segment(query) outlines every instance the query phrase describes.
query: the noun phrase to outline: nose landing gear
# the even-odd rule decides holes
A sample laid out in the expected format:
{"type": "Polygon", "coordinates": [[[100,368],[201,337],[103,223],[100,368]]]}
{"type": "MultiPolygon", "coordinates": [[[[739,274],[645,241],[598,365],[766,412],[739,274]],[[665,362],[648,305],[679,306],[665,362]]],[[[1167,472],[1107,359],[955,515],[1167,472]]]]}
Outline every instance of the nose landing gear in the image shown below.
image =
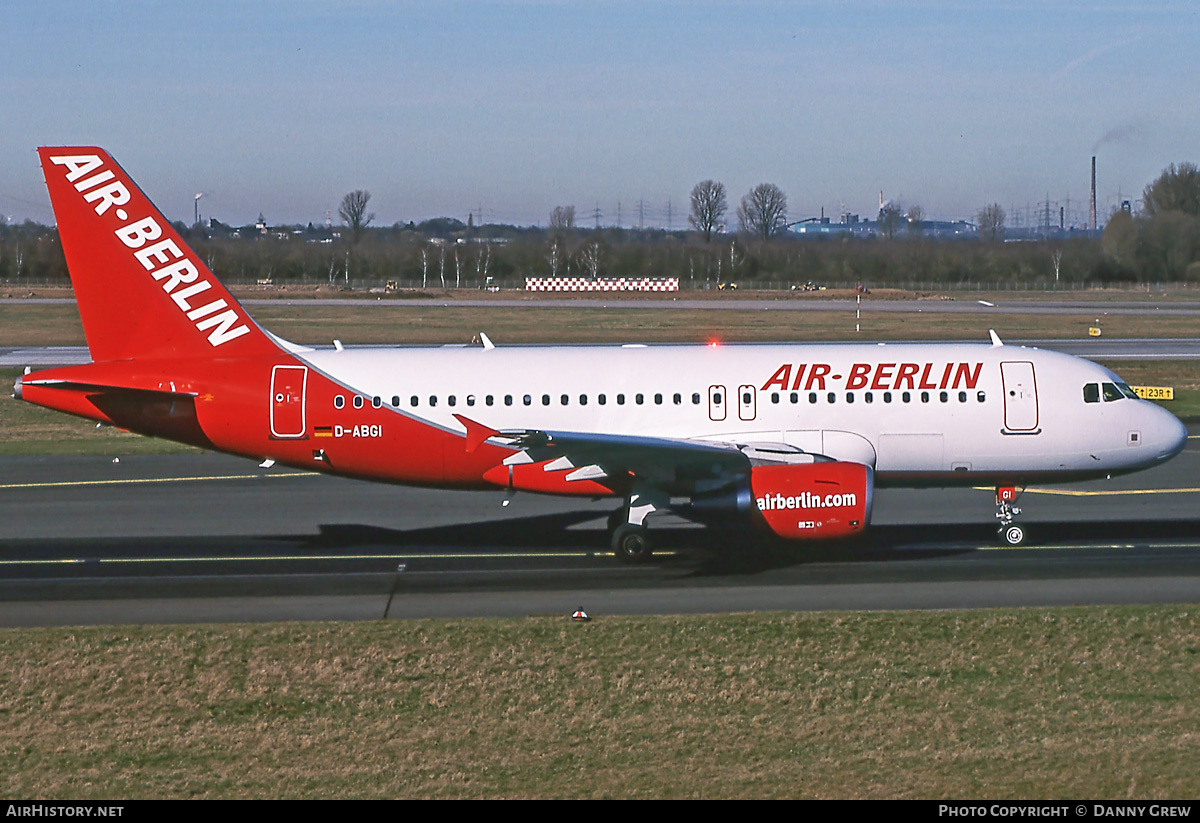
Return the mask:
{"type": "Polygon", "coordinates": [[[1002,543],[1012,546],[1021,545],[1027,537],[1025,529],[1015,522],[1015,517],[1020,514],[1022,510],[1013,504],[1018,498],[1020,494],[1015,487],[996,487],[996,499],[997,511],[995,516],[999,521],[998,533],[1002,543]]]}

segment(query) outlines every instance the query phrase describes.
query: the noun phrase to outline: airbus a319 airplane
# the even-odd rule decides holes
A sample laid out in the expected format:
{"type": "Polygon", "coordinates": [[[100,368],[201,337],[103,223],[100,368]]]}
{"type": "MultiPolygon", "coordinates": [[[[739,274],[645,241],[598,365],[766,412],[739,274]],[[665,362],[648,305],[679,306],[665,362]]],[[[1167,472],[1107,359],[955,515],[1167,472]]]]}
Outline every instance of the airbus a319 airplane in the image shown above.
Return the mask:
{"type": "Polygon", "coordinates": [[[1018,545],[1025,537],[1011,502],[1015,489],[1030,483],[1094,478],[1153,467],[1180,452],[1187,432],[1174,416],[1137,396],[1109,369],[1061,353],[1003,345],[993,332],[991,344],[810,344],[806,345],[494,347],[484,334],[478,347],[318,350],[289,343],[257,325],[110,156],[96,147],[41,148],[39,152],[93,363],[25,374],[14,385],[18,399],[144,434],[289,466],[378,481],[454,489],[491,489],[617,499],[621,504],[610,519],[612,548],[623,561],[644,560],[653,550],[647,524],[656,512],[673,511],[702,522],[733,522],[799,541],[856,535],[869,525],[874,486],[995,485],[1002,540],[1018,545]]]}

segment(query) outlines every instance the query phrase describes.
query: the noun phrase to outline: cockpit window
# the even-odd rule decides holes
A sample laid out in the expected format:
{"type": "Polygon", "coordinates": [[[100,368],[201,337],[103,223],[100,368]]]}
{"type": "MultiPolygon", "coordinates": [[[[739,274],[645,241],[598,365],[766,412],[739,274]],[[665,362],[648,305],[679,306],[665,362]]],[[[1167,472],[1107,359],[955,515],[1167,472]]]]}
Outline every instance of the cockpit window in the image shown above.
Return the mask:
{"type": "Polygon", "coordinates": [[[1124,396],[1116,384],[1107,382],[1102,384],[1103,398],[1105,402],[1109,402],[1119,400],[1124,396]]]}
{"type": "Polygon", "coordinates": [[[1138,395],[1136,393],[1129,385],[1122,383],[1118,383],[1117,386],[1123,396],[1129,399],[1138,399],[1138,395]]]}
{"type": "Polygon", "coordinates": [[[1096,403],[1100,402],[1099,383],[1088,383],[1083,388],[1083,398],[1085,403],[1096,403]]]}

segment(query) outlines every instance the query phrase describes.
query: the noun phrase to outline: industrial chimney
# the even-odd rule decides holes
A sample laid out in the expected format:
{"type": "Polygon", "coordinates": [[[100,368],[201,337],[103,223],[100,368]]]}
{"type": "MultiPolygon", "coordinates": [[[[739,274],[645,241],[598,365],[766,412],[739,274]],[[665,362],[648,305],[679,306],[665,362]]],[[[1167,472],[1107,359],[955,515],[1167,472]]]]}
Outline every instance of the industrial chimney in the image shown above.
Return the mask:
{"type": "Polygon", "coordinates": [[[1096,157],[1092,155],[1091,162],[1091,185],[1090,208],[1090,227],[1094,232],[1098,227],[1097,219],[1096,180],[1096,157]]]}

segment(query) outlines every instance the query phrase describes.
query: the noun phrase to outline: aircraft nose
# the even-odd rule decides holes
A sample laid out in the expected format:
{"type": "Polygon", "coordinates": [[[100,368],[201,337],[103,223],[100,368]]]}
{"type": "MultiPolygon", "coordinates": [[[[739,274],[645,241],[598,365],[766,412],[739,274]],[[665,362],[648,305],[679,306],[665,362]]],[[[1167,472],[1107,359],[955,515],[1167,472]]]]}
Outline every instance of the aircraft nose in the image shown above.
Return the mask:
{"type": "Polygon", "coordinates": [[[1177,417],[1163,409],[1158,407],[1152,407],[1153,416],[1148,427],[1150,438],[1150,444],[1156,452],[1157,460],[1162,461],[1170,458],[1180,453],[1186,444],[1188,435],[1187,429],[1177,417]]]}

